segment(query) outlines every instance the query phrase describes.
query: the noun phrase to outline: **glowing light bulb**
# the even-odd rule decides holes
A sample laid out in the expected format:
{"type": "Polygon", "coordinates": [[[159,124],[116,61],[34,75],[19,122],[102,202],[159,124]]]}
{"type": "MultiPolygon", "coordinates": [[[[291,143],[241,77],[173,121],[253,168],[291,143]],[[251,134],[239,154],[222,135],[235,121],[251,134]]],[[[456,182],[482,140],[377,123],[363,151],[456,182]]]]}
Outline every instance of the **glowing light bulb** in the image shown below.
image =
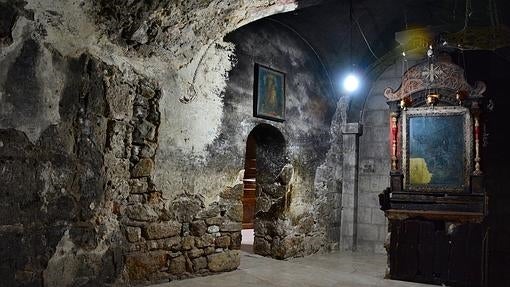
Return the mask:
{"type": "Polygon", "coordinates": [[[344,89],[348,92],[353,92],[357,90],[359,88],[360,82],[359,78],[354,74],[351,73],[344,79],[343,84],[344,89]]]}

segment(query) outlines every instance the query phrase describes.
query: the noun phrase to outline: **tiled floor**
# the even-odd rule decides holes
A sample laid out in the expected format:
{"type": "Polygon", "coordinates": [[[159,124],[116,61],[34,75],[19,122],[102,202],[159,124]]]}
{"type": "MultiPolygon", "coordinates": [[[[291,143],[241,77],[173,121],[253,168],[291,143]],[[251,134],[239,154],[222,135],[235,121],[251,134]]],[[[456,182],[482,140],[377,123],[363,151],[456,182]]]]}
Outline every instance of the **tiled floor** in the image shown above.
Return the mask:
{"type": "Polygon", "coordinates": [[[420,284],[383,279],[386,263],[386,256],[381,255],[354,253],[333,253],[321,255],[316,255],[284,261],[276,260],[242,252],[240,267],[234,271],[211,276],[171,282],[152,286],[153,287],[202,287],[206,286],[237,287],[281,287],[285,286],[300,287],[317,287],[321,286],[340,287],[423,287],[432,285],[420,284]]]}

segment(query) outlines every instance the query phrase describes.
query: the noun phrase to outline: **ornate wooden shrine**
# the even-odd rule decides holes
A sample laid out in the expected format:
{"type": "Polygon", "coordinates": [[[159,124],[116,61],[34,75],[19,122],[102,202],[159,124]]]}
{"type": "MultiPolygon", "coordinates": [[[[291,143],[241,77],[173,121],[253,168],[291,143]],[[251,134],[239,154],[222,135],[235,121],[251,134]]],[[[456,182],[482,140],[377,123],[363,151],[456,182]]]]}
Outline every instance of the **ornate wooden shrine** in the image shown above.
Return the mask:
{"type": "Polygon", "coordinates": [[[389,241],[385,243],[389,258],[389,278],[394,279],[452,286],[483,286],[487,232],[484,224],[487,199],[484,187],[480,148],[481,118],[485,83],[477,82],[474,88],[466,82],[463,69],[451,61],[447,54],[436,59],[431,57],[426,61],[409,68],[403,76],[401,86],[395,91],[388,87],[384,93],[390,108],[390,137],[391,159],[390,186],[380,196],[381,207],[389,221],[389,241]]]}

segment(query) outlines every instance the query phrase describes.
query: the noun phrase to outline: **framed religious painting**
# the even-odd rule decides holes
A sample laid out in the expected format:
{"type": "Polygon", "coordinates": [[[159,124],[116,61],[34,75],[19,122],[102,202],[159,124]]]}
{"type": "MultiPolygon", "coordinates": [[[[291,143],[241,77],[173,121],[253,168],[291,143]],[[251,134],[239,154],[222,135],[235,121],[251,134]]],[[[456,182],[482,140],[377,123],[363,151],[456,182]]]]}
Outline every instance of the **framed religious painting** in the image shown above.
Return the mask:
{"type": "Polygon", "coordinates": [[[403,127],[402,140],[404,184],[405,189],[411,191],[461,192],[468,190],[471,172],[472,140],[472,125],[469,110],[463,107],[447,106],[443,107],[426,107],[410,108],[403,112],[403,127]]]}
{"type": "Polygon", "coordinates": [[[254,91],[254,116],[267,119],[281,122],[285,120],[285,105],[286,101],[285,88],[285,74],[265,66],[259,64],[255,64],[254,91]]]}

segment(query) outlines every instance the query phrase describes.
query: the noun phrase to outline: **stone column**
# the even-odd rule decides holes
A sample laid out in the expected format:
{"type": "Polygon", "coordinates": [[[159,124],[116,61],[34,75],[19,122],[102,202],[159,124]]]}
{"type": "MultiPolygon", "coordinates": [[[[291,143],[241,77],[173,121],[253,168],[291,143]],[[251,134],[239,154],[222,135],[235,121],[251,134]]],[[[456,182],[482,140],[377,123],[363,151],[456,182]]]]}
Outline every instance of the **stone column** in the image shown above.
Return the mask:
{"type": "Polygon", "coordinates": [[[342,126],[343,144],[343,171],[342,194],[341,225],[340,246],[341,250],[349,250],[354,251],[356,250],[358,202],[358,174],[359,140],[359,136],[362,135],[362,125],[359,123],[348,123],[342,126]]]}

